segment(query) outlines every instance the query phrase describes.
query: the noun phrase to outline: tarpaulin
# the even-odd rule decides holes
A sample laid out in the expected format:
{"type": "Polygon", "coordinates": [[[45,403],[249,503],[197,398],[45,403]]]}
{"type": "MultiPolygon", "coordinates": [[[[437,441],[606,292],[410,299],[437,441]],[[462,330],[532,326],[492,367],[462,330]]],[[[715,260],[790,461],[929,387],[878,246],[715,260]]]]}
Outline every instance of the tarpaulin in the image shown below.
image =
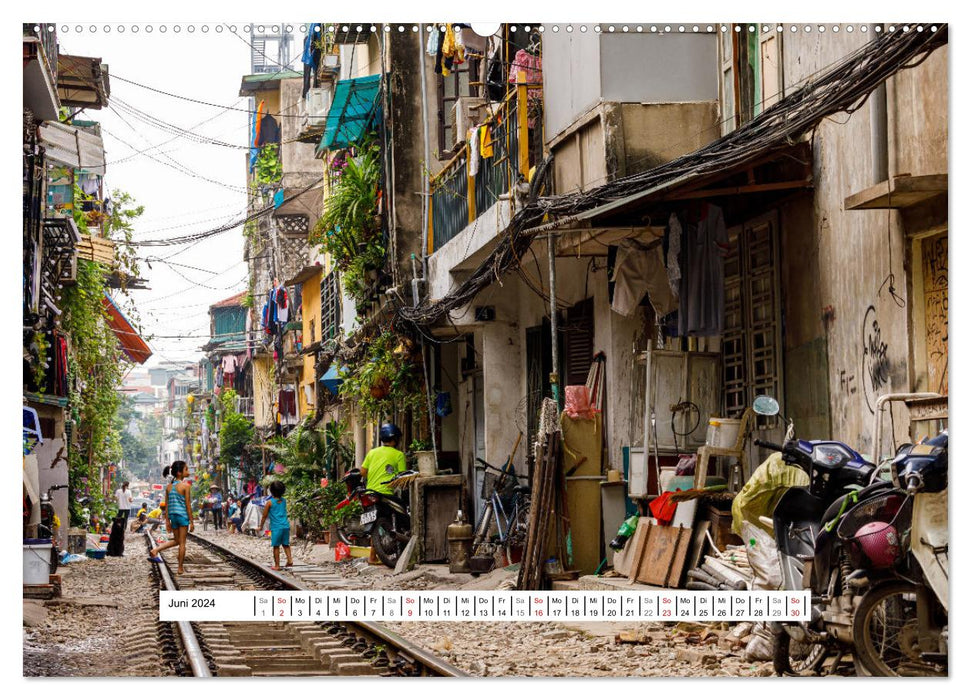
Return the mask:
{"type": "Polygon", "coordinates": [[[382,77],[381,73],[360,78],[337,81],[331,106],[327,116],[325,131],[319,146],[320,150],[346,148],[358,142],[379,111],[377,103],[382,77]]]}

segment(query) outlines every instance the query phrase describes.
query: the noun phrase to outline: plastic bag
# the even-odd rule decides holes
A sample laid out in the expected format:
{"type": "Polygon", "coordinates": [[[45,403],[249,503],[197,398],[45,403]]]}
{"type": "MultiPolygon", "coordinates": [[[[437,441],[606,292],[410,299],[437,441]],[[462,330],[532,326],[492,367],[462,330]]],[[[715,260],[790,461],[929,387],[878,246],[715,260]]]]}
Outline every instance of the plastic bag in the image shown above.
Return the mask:
{"type": "Polygon", "coordinates": [[[346,543],[342,542],[337,542],[335,549],[335,561],[338,562],[342,561],[342,560],[351,558],[350,547],[346,543]]]}
{"type": "Polygon", "coordinates": [[[60,560],[60,564],[68,564],[80,562],[85,561],[87,557],[85,555],[65,553],[60,560]]]}
{"type": "Polygon", "coordinates": [[[752,588],[759,590],[778,590],[782,584],[781,570],[778,558],[778,550],[774,539],[761,528],[747,521],[742,521],[741,535],[746,544],[746,552],[749,564],[754,574],[752,588]]]}
{"type": "Polygon", "coordinates": [[[592,419],[594,414],[590,404],[589,390],[586,385],[572,385],[565,388],[565,411],[568,416],[572,418],[592,419]]]}
{"type": "Polygon", "coordinates": [[[773,645],[772,636],[766,627],[764,623],[758,623],[752,631],[751,638],[746,647],[743,655],[745,660],[750,661],[768,661],[773,659],[773,645]]]}
{"type": "Polygon", "coordinates": [[[733,500],[732,507],[732,531],[741,535],[741,524],[746,521],[751,523],[769,533],[769,529],[758,522],[759,515],[770,516],[779,500],[788,488],[798,486],[805,486],[809,484],[809,478],[806,472],[796,467],[785,464],[780,453],[774,453],[759,466],[733,500]]]}

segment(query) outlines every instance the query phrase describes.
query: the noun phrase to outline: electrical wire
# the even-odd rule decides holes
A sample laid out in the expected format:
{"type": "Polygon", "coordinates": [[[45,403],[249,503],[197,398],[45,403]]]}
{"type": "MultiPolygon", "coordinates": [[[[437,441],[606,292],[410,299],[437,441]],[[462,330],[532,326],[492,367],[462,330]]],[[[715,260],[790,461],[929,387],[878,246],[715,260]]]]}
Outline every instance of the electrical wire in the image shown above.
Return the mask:
{"type": "Polygon", "coordinates": [[[455,311],[469,305],[480,292],[508,271],[517,269],[523,255],[539,232],[536,224],[547,221],[542,227],[550,232],[594,208],[640,194],[647,196],[651,190],[672,182],[724,171],[747,162],[754,155],[783,149],[794,143],[824,119],[837,113],[852,113],[861,107],[874,89],[898,71],[918,65],[939,47],[947,43],[947,25],[941,25],[937,31],[889,32],[868,43],[816,79],[807,82],[748,122],[704,147],[646,171],[622,178],[585,192],[540,197],[547,183],[551,156],[536,167],[525,203],[514,215],[493,250],[466,279],[436,302],[427,298],[414,307],[403,307],[398,310],[399,320],[414,328],[438,323],[455,311]]]}

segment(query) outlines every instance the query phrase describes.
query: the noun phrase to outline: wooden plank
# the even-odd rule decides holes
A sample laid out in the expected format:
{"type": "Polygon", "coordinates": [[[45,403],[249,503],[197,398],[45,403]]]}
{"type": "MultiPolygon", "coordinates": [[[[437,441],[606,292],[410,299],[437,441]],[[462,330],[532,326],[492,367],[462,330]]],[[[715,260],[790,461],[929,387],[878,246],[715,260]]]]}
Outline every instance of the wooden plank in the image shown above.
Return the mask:
{"type": "Polygon", "coordinates": [[[846,197],[844,201],[844,209],[850,210],[896,208],[906,208],[929,198],[948,191],[948,174],[934,174],[913,176],[909,175],[900,175],[846,197]]]}
{"type": "Polygon", "coordinates": [[[636,582],[667,587],[677,587],[684,569],[690,542],[690,529],[681,527],[657,526],[651,528],[644,544],[644,553],[632,565],[632,573],[636,582]]]}
{"type": "Polygon", "coordinates": [[[649,537],[651,531],[654,526],[648,517],[641,517],[638,521],[637,527],[631,541],[630,546],[633,553],[628,563],[629,570],[628,577],[628,583],[634,583],[636,579],[649,537]]]}
{"type": "Polygon", "coordinates": [[[686,568],[690,570],[698,567],[704,554],[707,543],[708,534],[710,527],[710,522],[707,520],[701,520],[695,524],[691,540],[691,548],[688,556],[686,568]]]}

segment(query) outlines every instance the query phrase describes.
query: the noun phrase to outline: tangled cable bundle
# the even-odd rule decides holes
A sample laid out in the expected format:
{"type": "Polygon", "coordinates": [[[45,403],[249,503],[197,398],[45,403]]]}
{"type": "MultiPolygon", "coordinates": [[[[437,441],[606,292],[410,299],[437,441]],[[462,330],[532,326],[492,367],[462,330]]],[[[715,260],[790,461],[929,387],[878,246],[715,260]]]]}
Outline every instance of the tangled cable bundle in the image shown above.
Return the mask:
{"type": "Polygon", "coordinates": [[[621,178],[587,192],[541,197],[552,158],[548,157],[537,167],[525,204],[512,218],[493,251],[468,278],[437,301],[424,300],[415,306],[397,308],[397,314],[402,321],[420,328],[427,328],[441,321],[451,313],[470,304],[479,293],[505,273],[516,269],[538,232],[529,228],[547,217],[549,229],[595,207],[615,202],[635,194],[647,194],[654,188],[698,176],[719,172],[743,163],[757,153],[765,153],[791,145],[826,118],[841,112],[851,114],[863,105],[871,92],[899,70],[916,67],[938,48],[947,43],[947,24],[941,24],[934,32],[930,29],[887,32],[860,47],[831,69],[808,81],[755,118],[705,147],[643,172],[621,178]]]}

